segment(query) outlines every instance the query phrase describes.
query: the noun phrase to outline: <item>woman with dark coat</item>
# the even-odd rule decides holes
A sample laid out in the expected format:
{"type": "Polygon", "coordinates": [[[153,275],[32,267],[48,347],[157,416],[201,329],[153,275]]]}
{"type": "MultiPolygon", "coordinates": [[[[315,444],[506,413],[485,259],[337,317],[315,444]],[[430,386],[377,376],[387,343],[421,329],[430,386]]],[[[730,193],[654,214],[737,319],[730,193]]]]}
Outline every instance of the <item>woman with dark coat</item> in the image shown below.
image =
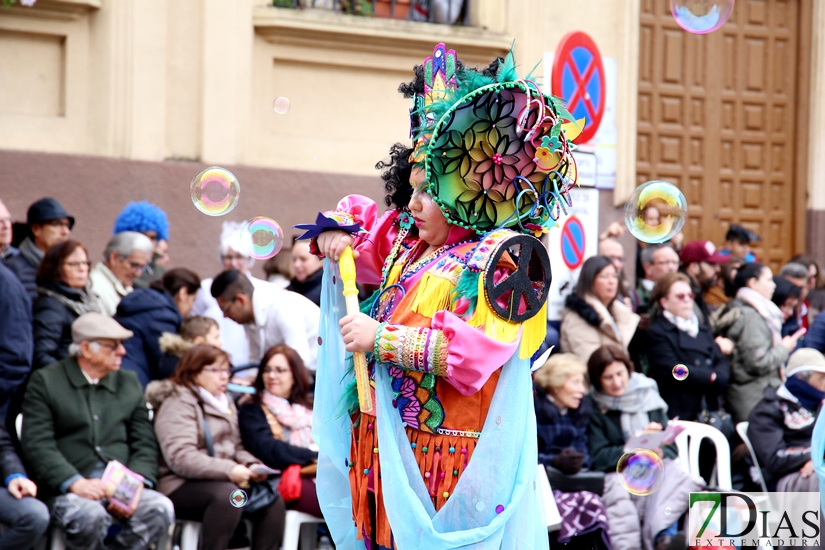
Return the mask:
{"type": "Polygon", "coordinates": [[[134,332],[134,336],[123,342],[127,352],[122,361],[122,368],[136,373],[144,388],[150,381],[166,379],[173,374],[178,362],[177,357],[163,353],[160,348],[159,340],[164,332],[177,334],[182,321],[190,312],[200,285],[200,279],[194,272],[183,268],[177,268],[167,272],[162,278],[151,283],[149,288],[137,289],[123,298],[119,304],[114,318],[124,327],[134,332]]]}
{"type": "MultiPolygon", "coordinates": [[[[243,405],[239,410],[239,421],[242,440],[246,449],[271,468],[285,470],[292,465],[307,466],[317,461],[318,453],[311,437],[312,403],[308,395],[309,385],[309,374],[298,353],[285,344],[279,344],[267,350],[260,363],[254,385],[257,391],[250,402],[243,405]]],[[[286,507],[321,517],[313,475],[302,476],[301,494],[299,498],[288,503],[286,507]]]]}
{"type": "Polygon", "coordinates": [[[692,293],[688,277],[681,273],[670,273],[659,279],[652,292],[652,318],[648,333],[649,376],[657,382],[660,394],[668,406],[668,417],[688,421],[695,421],[702,408],[702,398],[705,398],[708,411],[722,408],[722,397],[727,387],[730,371],[729,363],[714,340],[710,327],[700,323],[693,309],[692,293]],[[687,378],[681,379],[675,377],[673,370],[676,365],[684,365],[687,369],[687,378]]]}
{"type": "Polygon", "coordinates": [[[41,368],[68,357],[69,346],[72,342],[71,324],[80,314],[99,311],[97,300],[88,290],[90,264],[86,250],[79,242],[70,239],[54,246],[48,250],[38,268],[37,275],[37,297],[33,305],[33,329],[34,349],[33,368],[41,368]]]}

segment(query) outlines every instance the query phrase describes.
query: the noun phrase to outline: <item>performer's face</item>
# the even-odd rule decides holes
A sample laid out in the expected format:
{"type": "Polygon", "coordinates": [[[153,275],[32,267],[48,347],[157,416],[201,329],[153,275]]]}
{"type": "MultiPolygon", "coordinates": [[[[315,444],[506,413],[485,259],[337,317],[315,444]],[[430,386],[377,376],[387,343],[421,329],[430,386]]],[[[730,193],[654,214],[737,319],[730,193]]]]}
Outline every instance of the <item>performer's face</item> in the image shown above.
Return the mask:
{"type": "Polygon", "coordinates": [[[413,195],[409,203],[409,208],[419,232],[419,237],[431,246],[437,247],[443,245],[447,240],[450,230],[450,226],[440,209],[425,188],[424,180],[425,172],[420,169],[414,169],[411,174],[410,182],[413,188],[413,195]]]}

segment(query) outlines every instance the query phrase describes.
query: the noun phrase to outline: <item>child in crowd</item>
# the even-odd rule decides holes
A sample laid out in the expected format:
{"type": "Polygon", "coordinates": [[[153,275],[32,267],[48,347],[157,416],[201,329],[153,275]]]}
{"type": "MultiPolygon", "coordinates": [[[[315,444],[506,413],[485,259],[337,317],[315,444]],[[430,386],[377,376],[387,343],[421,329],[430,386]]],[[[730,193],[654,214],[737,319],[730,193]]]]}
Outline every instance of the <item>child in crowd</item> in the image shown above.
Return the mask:
{"type": "Polygon", "coordinates": [[[220,335],[220,329],[218,323],[213,319],[203,316],[194,316],[184,320],[180,327],[179,334],[164,332],[159,341],[160,348],[165,353],[179,357],[195,345],[206,344],[222,349],[223,345],[220,335]]]}

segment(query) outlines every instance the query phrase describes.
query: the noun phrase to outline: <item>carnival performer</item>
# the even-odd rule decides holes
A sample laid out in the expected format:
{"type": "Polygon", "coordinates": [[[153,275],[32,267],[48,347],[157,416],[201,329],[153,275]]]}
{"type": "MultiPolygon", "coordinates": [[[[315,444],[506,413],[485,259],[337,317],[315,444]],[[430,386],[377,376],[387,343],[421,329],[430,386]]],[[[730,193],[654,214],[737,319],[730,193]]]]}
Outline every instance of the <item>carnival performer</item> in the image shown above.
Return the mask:
{"type": "Polygon", "coordinates": [[[579,133],[584,121],[574,121],[557,99],[545,96],[533,81],[517,77],[512,53],[481,71],[467,68],[441,43],[423,65],[415,68],[415,80],[398,88],[413,104],[411,115],[413,146],[393,145],[389,162],[380,162],[389,210],[380,216],[375,202],[356,194],[343,198],[335,211],[320,214],[315,224],[302,226],[315,254],[326,257],[313,437],[319,445],[318,497],[338,549],[548,548],[547,530],[537,484],[537,441],[529,360],[542,343],[546,328],[546,300],[551,278],[549,256],[537,237],[548,231],[570,204],[568,191],[576,182],[570,141],[579,133]],[[338,260],[348,247],[353,247],[358,282],[381,285],[372,298],[361,304],[361,312],[344,316],[338,260]],[[375,410],[362,413],[353,377],[351,354],[367,352],[375,410]]]}

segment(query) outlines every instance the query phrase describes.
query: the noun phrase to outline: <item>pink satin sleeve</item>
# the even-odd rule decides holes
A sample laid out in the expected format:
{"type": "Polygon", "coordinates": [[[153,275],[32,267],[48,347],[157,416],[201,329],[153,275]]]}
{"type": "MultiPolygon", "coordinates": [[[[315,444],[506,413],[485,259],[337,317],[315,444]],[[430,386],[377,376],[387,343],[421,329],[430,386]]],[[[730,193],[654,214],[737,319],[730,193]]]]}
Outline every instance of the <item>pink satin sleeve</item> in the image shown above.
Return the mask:
{"type": "Polygon", "coordinates": [[[503,343],[486,336],[479,330],[470,326],[453,313],[442,310],[434,315],[431,325],[433,329],[442,330],[448,342],[447,348],[448,352],[447,359],[449,370],[446,380],[463,395],[470,395],[479,391],[487,381],[489,377],[515,354],[520,338],[510,343],[503,343]]]}
{"type": "Polygon", "coordinates": [[[337,204],[336,212],[346,212],[355,221],[361,223],[361,228],[367,232],[366,238],[356,238],[354,249],[360,254],[355,260],[358,283],[380,284],[382,279],[382,267],[392,248],[393,243],[398,233],[398,227],[395,221],[399,215],[397,211],[392,208],[379,217],[377,204],[373,200],[361,195],[348,195],[337,204]]]}

